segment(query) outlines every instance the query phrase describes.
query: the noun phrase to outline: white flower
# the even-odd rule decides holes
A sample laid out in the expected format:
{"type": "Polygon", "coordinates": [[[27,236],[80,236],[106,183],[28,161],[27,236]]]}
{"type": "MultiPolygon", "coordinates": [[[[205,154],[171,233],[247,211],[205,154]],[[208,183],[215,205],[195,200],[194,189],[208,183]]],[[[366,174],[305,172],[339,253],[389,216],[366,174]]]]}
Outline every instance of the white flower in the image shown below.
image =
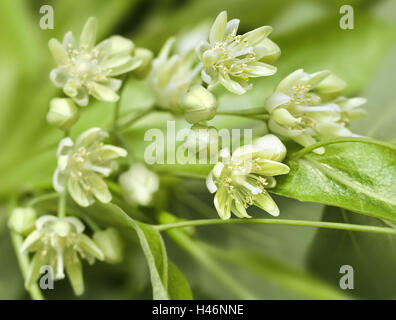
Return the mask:
{"type": "Polygon", "coordinates": [[[280,50],[278,46],[267,37],[273,29],[269,26],[264,26],[251,31],[242,35],[237,35],[237,31],[239,24],[239,19],[234,19],[227,22],[227,12],[223,11],[217,17],[210,31],[209,38],[209,42],[203,40],[197,48],[198,55],[203,64],[203,69],[201,73],[203,81],[210,85],[214,85],[219,82],[227,89],[236,94],[243,94],[252,86],[248,84],[249,77],[257,77],[273,75],[278,69],[270,64],[279,56],[280,50]]]}
{"type": "MultiPolygon", "coordinates": [[[[321,137],[354,136],[354,135],[348,128],[349,121],[364,115],[365,111],[359,107],[365,103],[367,99],[361,98],[347,98],[339,94],[346,88],[346,83],[328,71],[323,71],[310,74],[299,69],[289,75],[279,83],[275,91],[266,101],[266,108],[270,114],[269,127],[272,132],[291,138],[302,146],[308,146],[317,142],[316,138],[321,137]]],[[[324,152],[324,148],[319,148],[314,151],[319,154],[324,152]]]]}
{"type": "Polygon", "coordinates": [[[84,290],[82,271],[82,265],[79,258],[86,259],[89,263],[93,263],[95,259],[104,260],[104,255],[96,243],[83,233],[85,227],[80,220],[74,217],[59,218],[47,215],[39,218],[36,222],[36,230],[29,234],[21,246],[21,252],[35,252],[34,256],[30,265],[26,279],[26,287],[30,288],[40,275],[40,268],[45,265],[51,266],[56,271],[55,276],[56,280],[65,278],[64,270],[65,268],[74,291],[78,295],[82,294],[84,290]]]}
{"type": "Polygon", "coordinates": [[[97,25],[97,20],[91,16],[86,23],[80,36],[79,43],[75,40],[71,31],[65,34],[62,45],[56,38],[49,41],[49,47],[54,58],[59,66],[50,72],[50,79],[57,87],[62,88],[65,94],[70,97],[80,106],[86,106],[89,100],[88,96],[89,94],[99,100],[112,102],[117,101],[119,97],[116,92],[121,87],[121,80],[112,77],[117,76],[135,69],[141,64],[141,59],[131,57],[131,53],[134,48],[133,42],[121,36],[113,36],[101,42],[95,46],[97,25]]]}
{"type": "Polygon", "coordinates": [[[286,148],[276,136],[272,135],[267,135],[254,141],[253,144],[243,146],[235,150],[231,156],[227,155],[223,149],[223,160],[217,163],[207,178],[206,182],[208,189],[211,193],[216,193],[214,200],[214,204],[219,215],[223,219],[229,219],[232,211],[237,216],[241,218],[250,218],[245,209],[251,205],[255,205],[275,216],[279,216],[279,210],[276,204],[265,189],[275,187],[276,183],[274,176],[289,173],[289,167],[281,162],[284,158],[286,154],[286,148]]]}
{"type": "Polygon", "coordinates": [[[119,182],[121,186],[125,200],[132,205],[148,206],[152,201],[154,193],[158,191],[160,182],[158,175],[146,168],[145,164],[138,163],[131,165],[129,170],[121,174],[119,178],[119,182]]]}
{"type": "Polygon", "coordinates": [[[80,135],[77,139],[75,145],[70,138],[65,138],[60,141],[57,154],[58,160],[58,166],[54,174],[53,181],[55,191],[62,192],[66,186],[69,193],[74,200],[81,206],[85,207],[91,205],[94,201],[94,197],[104,203],[110,202],[112,197],[110,192],[102,177],[108,177],[117,166],[116,158],[127,156],[127,151],[116,146],[103,144],[102,140],[108,137],[108,133],[98,128],[91,128],[80,135]]]}
{"type": "Polygon", "coordinates": [[[195,66],[196,62],[196,57],[194,52],[192,51],[182,54],[175,54],[170,56],[170,53],[175,41],[175,38],[170,38],[164,45],[158,56],[153,62],[152,68],[148,78],[148,82],[153,91],[156,96],[156,103],[162,108],[175,110],[179,109],[179,97],[186,92],[192,85],[197,83],[200,66],[195,66]]]}

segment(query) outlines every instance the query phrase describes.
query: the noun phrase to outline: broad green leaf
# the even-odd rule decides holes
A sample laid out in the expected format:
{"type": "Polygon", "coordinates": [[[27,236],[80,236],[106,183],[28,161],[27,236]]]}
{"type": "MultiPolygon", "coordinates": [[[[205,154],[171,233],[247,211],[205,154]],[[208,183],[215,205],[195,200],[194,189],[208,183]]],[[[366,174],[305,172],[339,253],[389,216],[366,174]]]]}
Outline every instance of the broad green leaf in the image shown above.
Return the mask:
{"type": "Polygon", "coordinates": [[[193,297],[190,286],[185,277],[176,266],[175,264],[170,261],[168,263],[168,290],[171,300],[192,300],[193,297]]]}
{"type": "MultiPolygon", "coordinates": [[[[396,289],[394,285],[396,281],[396,240],[392,237],[386,237],[374,234],[343,231],[337,230],[330,230],[318,229],[314,238],[307,259],[308,268],[310,272],[324,279],[335,286],[339,286],[340,278],[344,275],[339,272],[342,265],[351,265],[354,271],[354,290],[346,290],[352,295],[366,299],[387,299],[396,297],[396,289]]],[[[386,226],[383,222],[373,218],[357,214],[352,213],[342,209],[333,207],[327,207],[323,216],[324,221],[361,224],[379,226],[386,226]]]]}
{"type": "Polygon", "coordinates": [[[360,142],[341,142],[325,145],[326,152],[322,155],[318,155],[312,152],[297,158],[292,155],[286,162],[290,169],[290,174],[277,177],[277,187],[271,191],[277,194],[297,199],[303,201],[311,201],[341,207],[356,212],[395,222],[396,218],[396,147],[374,144],[364,140],[360,142]]]}

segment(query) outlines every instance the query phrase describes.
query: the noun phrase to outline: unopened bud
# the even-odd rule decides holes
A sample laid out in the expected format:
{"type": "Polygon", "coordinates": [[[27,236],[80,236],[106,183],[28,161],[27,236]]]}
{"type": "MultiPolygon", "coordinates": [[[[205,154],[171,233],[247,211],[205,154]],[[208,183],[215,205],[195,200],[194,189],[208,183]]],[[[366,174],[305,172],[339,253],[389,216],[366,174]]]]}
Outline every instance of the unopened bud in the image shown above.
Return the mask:
{"type": "Polygon", "coordinates": [[[216,115],[217,103],[215,96],[208,90],[202,86],[194,86],[186,93],[180,98],[180,105],[184,113],[185,119],[190,123],[194,124],[212,119],[216,115]]]}
{"type": "Polygon", "coordinates": [[[51,124],[63,130],[67,130],[71,128],[75,124],[79,118],[79,111],[71,99],[67,98],[55,98],[50,101],[50,108],[47,114],[47,121],[51,124]]]}
{"type": "Polygon", "coordinates": [[[122,261],[124,256],[124,246],[123,241],[119,233],[116,229],[112,228],[105,229],[107,230],[96,231],[93,236],[94,241],[102,251],[104,255],[104,261],[108,263],[113,264],[118,263],[122,261]]]}
{"type": "Polygon", "coordinates": [[[186,146],[191,152],[195,154],[200,152],[206,149],[210,155],[218,152],[218,132],[216,128],[198,124],[196,124],[191,127],[190,132],[186,140],[186,146]]]}
{"type": "Polygon", "coordinates": [[[150,71],[151,67],[151,63],[153,59],[153,53],[149,49],[143,48],[137,48],[134,52],[134,57],[142,60],[141,64],[137,69],[133,70],[133,73],[136,77],[141,79],[146,77],[150,71]]]}
{"type": "Polygon", "coordinates": [[[29,234],[34,229],[37,216],[35,210],[31,208],[25,208],[19,207],[21,208],[16,208],[12,211],[8,224],[9,228],[15,232],[25,235],[29,234]]]}

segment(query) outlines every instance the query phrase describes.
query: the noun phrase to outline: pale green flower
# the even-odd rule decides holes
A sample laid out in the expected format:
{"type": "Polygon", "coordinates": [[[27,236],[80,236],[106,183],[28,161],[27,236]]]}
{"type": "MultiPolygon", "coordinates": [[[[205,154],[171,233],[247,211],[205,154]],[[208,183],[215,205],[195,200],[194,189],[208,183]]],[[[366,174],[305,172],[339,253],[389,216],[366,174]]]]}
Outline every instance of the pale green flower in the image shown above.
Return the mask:
{"type": "Polygon", "coordinates": [[[49,123],[63,130],[68,130],[78,121],[79,117],[79,111],[71,99],[67,98],[53,98],[50,102],[50,108],[47,114],[46,118],[49,123]]]}
{"type": "Polygon", "coordinates": [[[86,259],[91,265],[96,259],[101,260],[105,259],[103,253],[93,240],[83,233],[85,227],[80,220],[74,217],[59,218],[54,216],[47,215],[39,218],[36,222],[36,230],[29,234],[21,246],[21,252],[35,252],[28,271],[25,284],[26,288],[29,288],[36,282],[40,275],[40,270],[42,266],[51,266],[55,272],[55,280],[62,279],[65,277],[64,271],[65,269],[75,293],[80,296],[84,290],[82,270],[82,265],[79,258],[86,259]]]}
{"type": "Polygon", "coordinates": [[[207,89],[200,85],[194,86],[180,98],[180,107],[183,111],[184,116],[186,120],[190,123],[195,124],[200,122],[204,122],[210,120],[215,116],[217,108],[217,101],[215,96],[207,89]]]}
{"type": "Polygon", "coordinates": [[[159,178],[157,174],[147,168],[144,164],[140,163],[136,163],[131,165],[128,171],[121,174],[119,178],[119,182],[121,186],[125,200],[132,205],[148,206],[151,204],[154,194],[158,191],[160,182],[159,178]]]}
{"type": "Polygon", "coordinates": [[[112,197],[110,192],[103,178],[109,176],[118,166],[116,159],[119,157],[124,157],[128,154],[126,150],[112,145],[104,144],[102,140],[108,137],[108,133],[98,128],[91,128],[80,135],[74,144],[71,138],[65,138],[60,141],[57,154],[58,160],[58,166],[54,174],[53,181],[55,190],[62,193],[67,186],[68,192],[75,201],[81,206],[85,207],[91,205],[94,201],[94,197],[104,203],[110,202],[112,197]]]}
{"type": "Polygon", "coordinates": [[[211,193],[216,193],[214,200],[214,204],[219,215],[223,219],[229,219],[232,211],[237,216],[241,218],[250,218],[246,211],[250,205],[254,205],[275,216],[279,216],[279,210],[276,204],[265,189],[275,187],[276,183],[275,176],[289,173],[289,167],[281,162],[285,157],[286,153],[286,148],[276,136],[272,135],[267,135],[254,141],[253,144],[243,146],[235,150],[231,156],[223,150],[223,160],[217,163],[207,178],[206,182],[208,189],[211,193]]]}
{"type": "Polygon", "coordinates": [[[223,11],[217,17],[210,31],[209,38],[209,42],[202,40],[197,49],[198,55],[203,64],[203,68],[201,73],[203,81],[210,85],[214,85],[219,82],[227,89],[236,94],[244,94],[251,86],[248,82],[249,78],[273,75],[278,70],[270,64],[275,61],[280,54],[280,50],[278,46],[266,37],[272,32],[272,27],[268,26],[264,26],[251,31],[242,35],[237,35],[237,31],[239,24],[239,19],[234,19],[227,22],[227,12],[223,11]]]}
{"type": "Polygon", "coordinates": [[[117,229],[113,228],[107,228],[106,230],[102,230],[96,231],[93,235],[93,239],[98,246],[104,254],[104,261],[108,263],[113,264],[119,263],[123,260],[124,254],[124,244],[122,239],[117,229]]]}
{"type": "Polygon", "coordinates": [[[179,98],[194,84],[199,83],[198,74],[201,66],[196,66],[197,59],[193,50],[186,53],[170,55],[171,50],[175,42],[175,38],[170,38],[164,45],[158,56],[153,62],[152,68],[148,78],[148,82],[156,97],[157,106],[166,109],[179,110],[179,98]]]}
{"type": "MultiPolygon", "coordinates": [[[[269,127],[272,132],[291,138],[302,146],[308,146],[316,142],[319,137],[332,137],[355,136],[348,127],[349,122],[365,114],[365,111],[359,107],[365,103],[367,99],[355,97],[349,99],[340,95],[346,86],[346,83],[328,71],[323,71],[310,74],[299,69],[289,75],[279,83],[275,91],[266,101],[266,108],[270,114],[269,127]]],[[[324,153],[324,148],[319,148],[314,151],[320,153],[324,153]]]]}
{"type": "Polygon", "coordinates": [[[16,207],[18,208],[13,209],[8,222],[8,227],[13,231],[25,235],[31,232],[34,228],[37,217],[36,211],[32,208],[16,207]]]}
{"type": "Polygon", "coordinates": [[[142,60],[131,56],[134,46],[133,42],[121,36],[113,36],[101,42],[95,46],[96,39],[97,23],[96,18],[90,17],[86,23],[81,34],[78,43],[74,38],[71,32],[65,34],[62,45],[56,38],[49,41],[49,47],[58,67],[52,70],[50,74],[50,79],[57,87],[62,88],[65,94],[70,97],[80,106],[87,106],[89,99],[88,94],[99,100],[112,102],[117,101],[119,97],[116,92],[121,87],[121,80],[114,78],[114,77],[135,69],[140,66],[142,60]]]}

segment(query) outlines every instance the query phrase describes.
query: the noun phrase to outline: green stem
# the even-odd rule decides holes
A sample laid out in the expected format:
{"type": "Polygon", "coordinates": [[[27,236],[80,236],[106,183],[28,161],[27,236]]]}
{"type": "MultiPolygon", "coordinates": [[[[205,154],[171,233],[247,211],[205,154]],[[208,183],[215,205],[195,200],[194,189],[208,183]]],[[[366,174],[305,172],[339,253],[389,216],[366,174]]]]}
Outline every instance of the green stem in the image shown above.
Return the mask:
{"type": "Polygon", "coordinates": [[[202,219],[198,220],[193,220],[152,226],[159,231],[165,231],[176,228],[191,227],[215,225],[236,224],[267,224],[284,225],[299,226],[323,228],[343,230],[353,231],[366,232],[396,236],[396,229],[384,227],[380,227],[360,225],[340,223],[313,221],[278,219],[231,219],[227,220],[213,219],[202,219]]]}
{"type": "Polygon", "coordinates": [[[332,144],[348,142],[356,142],[372,144],[387,147],[391,149],[396,151],[396,146],[386,142],[374,140],[370,138],[354,137],[347,137],[345,138],[339,138],[330,140],[322,141],[316,143],[304,148],[299,151],[292,154],[292,157],[298,158],[320,147],[332,144]]]}
{"type": "Polygon", "coordinates": [[[101,229],[97,223],[92,219],[86,215],[85,215],[82,217],[83,219],[90,228],[92,231],[97,232],[95,231],[100,231],[101,229]]]}
{"type": "Polygon", "coordinates": [[[60,195],[58,205],[58,216],[59,218],[63,218],[66,217],[66,206],[67,194],[65,189],[60,195]]]}
{"type": "Polygon", "coordinates": [[[219,111],[215,114],[220,115],[225,115],[244,116],[254,116],[256,115],[265,116],[268,120],[269,116],[266,112],[264,107],[258,107],[256,108],[245,109],[239,110],[227,110],[219,111]]]}
{"type": "MultiPolygon", "coordinates": [[[[30,263],[27,255],[22,253],[20,249],[22,245],[23,241],[23,237],[21,235],[11,231],[10,233],[15,252],[18,262],[20,268],[24,279],[26,279],[28,272],[30,263]]],[[[36,282],[34,285],[33,285],[28,289],[27,290],[33,300],[44,300],[44,298],[40,289],[37,284],[36,282]]]]}
{"type": "Polygon", "coordinates": [[[143,111],[135,117],[124,123],[118,126],[118,129],[120,133],[124,132],[132,125],[156,109],[154,108],[150,108],[148,109],[143,111]]]}
{"type": "Polygon", "coordinates": [[[32,207],[39,203],[43,201],[55,199],[59,197],[61,195],[58,193],[54,192],[52,193],[46,194],[35,197],[29,200],[26,204],[26,206],[31,207],[32,207]]]}

